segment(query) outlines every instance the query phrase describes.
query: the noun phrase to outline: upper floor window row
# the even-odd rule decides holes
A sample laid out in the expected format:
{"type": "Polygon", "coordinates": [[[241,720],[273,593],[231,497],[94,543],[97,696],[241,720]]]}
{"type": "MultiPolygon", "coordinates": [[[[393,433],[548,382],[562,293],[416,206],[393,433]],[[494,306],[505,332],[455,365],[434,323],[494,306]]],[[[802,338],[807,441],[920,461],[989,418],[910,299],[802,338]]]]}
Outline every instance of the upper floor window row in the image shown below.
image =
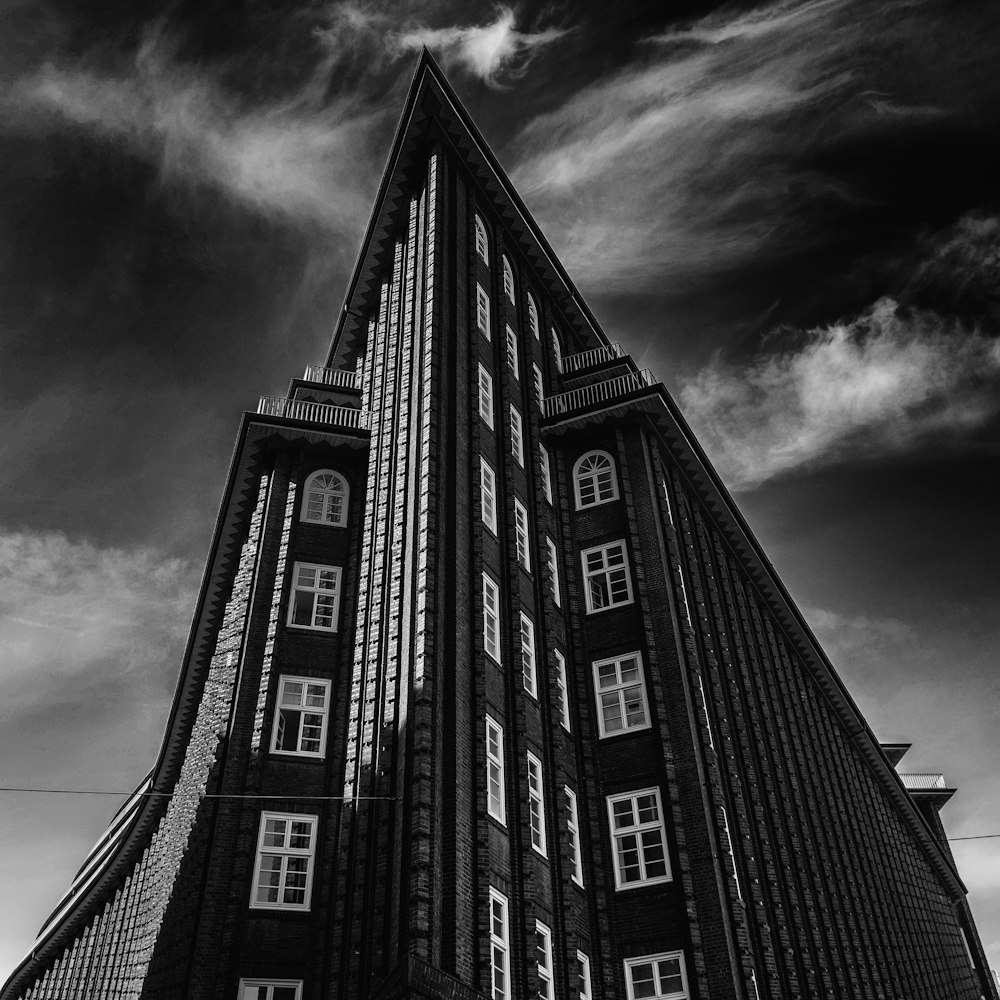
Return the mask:
{"type": "Polygon", "coordinates": [[[307,479],[304,486],[300,520],[304,522],[335,526],[345,526],[347,522],[349,487],[346,478],[339,473],[329,469],[321,469],[311,474],[307,479]]]}
{"type": "Polygon", "coordinates": [[[618,484],[614,459],[607,452],[595,450],[582,455],[573,466],[573,474],[576,509],[583,509],[615,501],[619,496],[618,484]]]}
{"type": "Polygon", "coordinates": [[[489,264],[489,248],[486,227],[478,213],[475,217],[475,233],[476,251],[479,256],[488,267],[489,264]]]}
{"type": "Polygon", "coordinates": [[[508,259],[505,255],[502,262],[503,264],[503,276],[504,290],[507,297],[511,303],[515,302],[514,280],[512,268],[508,259]]]}

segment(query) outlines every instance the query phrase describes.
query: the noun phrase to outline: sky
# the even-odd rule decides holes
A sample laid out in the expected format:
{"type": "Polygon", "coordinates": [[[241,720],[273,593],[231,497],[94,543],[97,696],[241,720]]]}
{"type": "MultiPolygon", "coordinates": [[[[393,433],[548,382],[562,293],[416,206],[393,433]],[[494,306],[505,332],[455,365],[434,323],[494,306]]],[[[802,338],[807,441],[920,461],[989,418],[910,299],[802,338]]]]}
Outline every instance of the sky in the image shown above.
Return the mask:
{"type": "MultiPolygon", "coordinates": [[[[0,0],[0,785],[129,792],[156,759],[240,414],[324,357],[420,47],[432,50],[608,334],[667,384],[876,734],[885,742],[914,742],[901,770],[943,772],[958,791],[942,814],[952,838],[955,853],[991,964],[1000,969],[1000,835],[1000,787],[998,506],[1000,426],[1000,10],[961,0],[805,0],[756,4],[559,2],[486,5],[455,2],[239,3],[231,0],[0,0]]],[[[0,980],[21,956],[122,797],[0,792],[0,980]]]]}

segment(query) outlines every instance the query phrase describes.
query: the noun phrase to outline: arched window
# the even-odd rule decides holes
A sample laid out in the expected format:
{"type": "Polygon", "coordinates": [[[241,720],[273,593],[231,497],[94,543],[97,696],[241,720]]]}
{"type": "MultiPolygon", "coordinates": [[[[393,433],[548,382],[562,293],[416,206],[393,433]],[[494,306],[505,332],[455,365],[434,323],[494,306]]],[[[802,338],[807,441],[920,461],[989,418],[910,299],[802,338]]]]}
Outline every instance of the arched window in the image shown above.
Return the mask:
{"type": "Polygon", "coordinates": [[[593,451],[585,454],[575,463],[573,472],[576,503],[577,510],[617,500],[619,495],[614,461],[608,453],[601,451],[593,451]]]}
{"type": "Polygon", "coordinates": [[[513,303],[515,301],[514,282],[512,269],[508,259],[505,255],[503,258],[503,276],[504,290],[509,300],[513,303]]]}
{"type": "Polygon", "coordinates": [[[349,487],[345,478],[337,472],[324,469],[313,473],[307,480],[304,487],[301,517],[302,521],[334,526],[345,526],[347,522],[347,513],[349,494],[349,487]]]}
{"type": "Polygon", "coordinates": [[[527,296],[529,325],[533,334],[536,339],[540,339],[540,329],[538,312],[536,303],[530,292],[527,296]]]}
{"type": "Polygon", "coordinates": [[[553,352],[556,365],[558,371],[562,373],[563,367],[563,363],[562,350],[558,334],[554,327],[551,330],[551,334],[553,346],[553,352]]]}
{"type": "Polygon", "coordinates": [[[478,254],[482,259],[485,264],[489,265],[489,251],[487,235],[485,226],[479,215],[475,215],[475,229],[476,249],[478,254]]]}

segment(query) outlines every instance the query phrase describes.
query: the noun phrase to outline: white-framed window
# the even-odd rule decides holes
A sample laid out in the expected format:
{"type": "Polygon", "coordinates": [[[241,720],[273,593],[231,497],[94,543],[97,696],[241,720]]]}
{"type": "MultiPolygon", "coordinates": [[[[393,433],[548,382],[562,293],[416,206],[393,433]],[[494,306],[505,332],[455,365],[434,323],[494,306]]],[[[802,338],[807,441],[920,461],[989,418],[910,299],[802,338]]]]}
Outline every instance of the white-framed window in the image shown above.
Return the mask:
{"type": "Polygon", "coordinates": [[[685,1000],[689,997],[683,953],[679,951],[626,959],[624,965],[628,1000],[644,1000],[648,998],[655,1000],[685,1000]]]}
{"type": "Polygon", "coordinates": [[[324,757],[329,709],[330,681],[322,679],[280,675],[279,687],[270,748],[272,753],[318,758],[324,757]]]}
{"type": "Polygon", "coordinates": [[[489,246],[486,228],[480,216],[476,213],[475,218],[475,235],[476,251],[485,264],[489,266],[489,246]]]}
{"type": "Polygon", "coordinates": [[[541,370],[537,364],[533,361],[532,366],[533,383],[536,399],[540,407],[544,400],[544,384],[541,370]]]}
{"type": "Polygon", "coordinates": [[[511,303],[515,302],[514,280],[512,268],[508,259],[505,254],[502,261],[503,269],[503,281],[505,294],[511,303]]]}
{"type": "Polygon", "coordinates": [[[584,882],[580,835],[577,797],[574,791],[565,785],[564,790],[566,802],[566,817],[568,842],[573,869],[572,880],[582,887],[584,882]]]}
{"type": "Polygon", "coordinates": [[[535,339],[540,339],[540,326],[537,305],[531,293],[527,293],[527,304],[529,325],[532,333],[535,339]]]}
{"type": "Polygon", "coordinates": [[[563,654],[558,650],[553,650],[556,666],[555,674],[559,705],[560,723],[567,732],[571,732],[566,664],[563,654]]]}
{"type": "Polygon", "coordinates": [[[300,517],[302,521],[333,526],[345,526],[347,522],[349,487],[347,481],[341,474],[329,469],[321,469],[309,476],[305,483],[300,517]]]}
{"type": "Polygon", "coordinates": [[[543,490],[543,494],[546,500],[549,504],[553,503],[550,455],[544,445],[539,444],[540,466],[543,490]]]}
{"type": "Polygon", "coordinates": [[[250,908],[308,910],[310,906],[317,823],[319,817],[310,815],[261,812],[259,832],[250,908]]]}
{"type": "Polygon", "coordinates": [[[520,366],[519,365],[519,355],[517,337],[516,333],[509,323],[506,326],[506,341],[507,361],[514,379],[519,379],[520,366]]]}
{"type": "Polygon", "coordinates": [[[532,847],[543,856],[547,855],[544,809],[543,777],[541,762],[529,750],[526,755],[527,759],[527,767],[529,798],[529,818],[532,847]]]}
{"type": "Polygon", "coordinates": [[[593,995],[592,991],[592,987],[590,963],[589,957],[581,951],[577,949],[576,953],[578,976],[578,1000],[592,1000],[593,995]]]}
{"type": "Polygon", "coordinates": [[[481,516],[483,522],[495,535],[497,531],[496,475],[493,469],[485,459],[481,457],[480,464],[481,468],[480,483],[481,490],[480,494],[481,516]]]}
{"type": "Polygon", "coordinates": [[[581,554],[585,586],[586,613],[590,614],[633,603],[628,556],[624,539],[585,550],[581,554]]]}
{"type": "Polygon", "coordinates": [[[491,980],[490,1000],[511,1000],[509,942],[508,899],[495,888],[489,887],[489,909],[491,980]]]}
{"type": "Polygon", "coordinates": [[[287,624],[292,627],[324,631],[337,631],[340,596],[341,567],[295,562],[293,569],[293,582],[287,624]]]}
{"type": "Polygon", "coordinates": [[[484,647],[487,653],[499,664],[501,663],[500,629],[500,599],[499,586],[485,571],[482,575],[483,589],[484,623],[484,647]]]}
{"type": "Polygon", "coordinates": [[[522,611],[520,617],[520,636],[523,683],[525,691],[533,697],[537,697],[537,678],[534,622],[522,611]]]}
{"type": "Polygon", "coordinates": [[[488,714],[486,720],[487,786],[487,797],[488,813],[500,823],[506,826],[504,744],[504,729],[488,714]]]}
{"type": "Polygon", "coordinates": [[[666,840],[665,826],[659,788],[649,788],[608,797],[607,801],[612,841],[616,887],[618,890],[670,881],[671,877],[666,840]]]}
{"type": "Polygon", "coordinates": [[[558,334],[554,327],[550,330],[553,347],[553,354],[557,370],[561,373],[563,369],[563,361],[562,350],[558,334]]]}
{"type": "Polygon", "coordinates": [[[241,979],[239,985],[239,1000],[301,1000],[302,988],[302,980],[281,980],[241,979]]]}
{"type": "Polygon", "coordinates": [[[514,498],[515,537],[518,560],[527,572],[531,572],[530,541],[527,510],[518,498],[514,498]]]}
{"type": "Polygon", "coordinates": [[[598,712],[599,729],[601,738],[649,728],[650,724],[645,685],[642,655],[637,651],[619,657],[600,660],[593,663],[593,670],[598,712]]]}
{"type": "Polygon", "coordinates": [[[557,607],[561,607],[561,600],[560,585],[557,550],[554,543],[550,537],[546,536],[546,560],[549,577],[550,587],[552,598],[557,607]]]}
{"type": "Polygon", "coordinates": [[[510,407],[511,451],[519,465],[523,468],[524,463],[523,427],[521,414],[511,402],[510,407]]]}
{"type": "Polygon", "coordinates": [[[581,456],[574,465],[573,474],[576,508],[583,509],[618,500],[619,494],[614,460],[606,451],[591,451],[581,456]]]}
{"type": "Polygon", "coordinates": [[[493,381],[492,377],[482,364],[478,364],[478,405],[480,417],[489,429],[494,429],[494,400],[493,381]]]}
{"type": "Polygon", "coordinates": [[[551,930],[543,923],[536,919],[535,926],[535,943],[538,984],[537,993],[538,1000],[555,1000],[554,985],[552,940],[551,930]]]}
{"type": "Polygon", "coordinates": [[[479,331],[487,340],[491,340],[490,307],[490,300],[488,294],[482,284],[477,281],[476,288],[476,317],[477,327],[479,331]]]}

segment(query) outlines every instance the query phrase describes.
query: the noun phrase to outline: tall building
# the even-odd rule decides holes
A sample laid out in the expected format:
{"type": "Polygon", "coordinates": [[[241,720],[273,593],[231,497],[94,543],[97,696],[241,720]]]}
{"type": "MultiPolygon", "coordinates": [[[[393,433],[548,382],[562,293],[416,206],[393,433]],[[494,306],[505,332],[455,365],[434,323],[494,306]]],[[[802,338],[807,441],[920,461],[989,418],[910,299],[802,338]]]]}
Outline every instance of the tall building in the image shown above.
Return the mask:
{"type": "Polygon", "coordinates": [[[328,358],[243,419],[162,750],[147,779],[117,814],[0,998],[219,998],[247,1000],[557,1000],[881,998],[885,1000],[998,1000],[937,810],[952,792],[938,776],[899,777],[894,766],[907,747],[879,745],[662,385],[609,342],[441,73],[425,53],[410,91],[328,358]]]}

